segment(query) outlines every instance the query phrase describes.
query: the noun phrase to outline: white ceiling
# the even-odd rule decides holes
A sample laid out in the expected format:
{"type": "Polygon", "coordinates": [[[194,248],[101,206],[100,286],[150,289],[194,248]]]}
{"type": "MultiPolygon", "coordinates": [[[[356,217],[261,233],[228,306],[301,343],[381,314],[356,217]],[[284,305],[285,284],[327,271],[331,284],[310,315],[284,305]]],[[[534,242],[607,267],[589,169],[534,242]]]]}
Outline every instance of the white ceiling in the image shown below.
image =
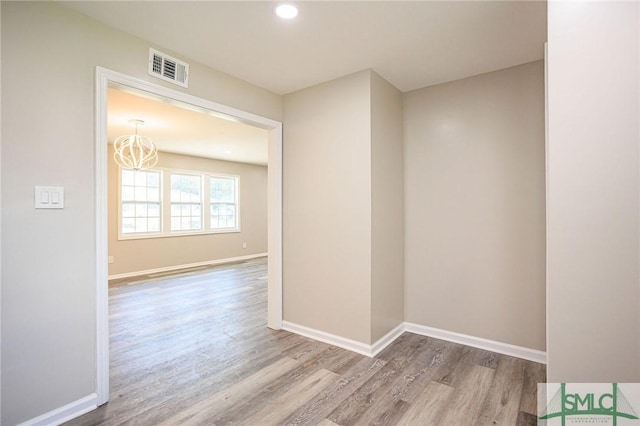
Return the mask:
{"type": "MultiPolygon", "coordinates": [[[[403,92],[542,59],[546,37],[546,2],[542,1],[303,1],[295,2],[299,9],[298,18],[288,21],[277,18],[273,12],[277,1],[72,1],[61,3],[108,25],[147,40],[156,45],[177,53],[180,58],[205,64],[281,95],[368,68],[372,68],[403,92]]],[[[265,165],[267,161],[267,131],[166,103],[111,89],[109,93],[109,140],[131,132],[128,120],[134,118],[143,119],[147,123],[140,133],[149,136],[164,151],[265,165]]]]}
{"type": "Polygon", "coordinates": [[[175,102],[108,88],[108,139],[111,144],[117,137],[133,133],[135,129],[129,124],[129,120],[136,119],[144,120],[145,124],[138,130],[139,134],[151,138],[160,151],[254,164],[267,165],[268,155],[268,134],[266,130],[215,116],[210,112],[175,102]]]}
{"type": "Polygon", "coordinates": [[[468,2],[446,1],[356,1],[298,1],[299,15],[294,20],[286,21],[274,16],[275,1],[72,1],[63,4],[120,30],[135,35],[179,54],[181,59],[199,62],[280,94],[284,94],[365,69],[372,68],[403,92],[504,68],[543,58],[543,46],[546,39],[546,1],[472,1],[468,2]]]}

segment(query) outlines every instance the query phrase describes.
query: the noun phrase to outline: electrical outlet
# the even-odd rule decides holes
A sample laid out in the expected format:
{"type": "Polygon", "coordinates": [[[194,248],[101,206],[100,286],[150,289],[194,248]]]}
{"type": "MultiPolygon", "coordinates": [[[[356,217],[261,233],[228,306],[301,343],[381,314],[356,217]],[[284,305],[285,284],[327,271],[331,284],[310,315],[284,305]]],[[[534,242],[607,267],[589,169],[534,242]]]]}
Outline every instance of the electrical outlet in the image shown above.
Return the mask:
{"type": "Polygon", "coordinates": [[[114,257],[112,256],[108,256],[108,262],[109,264],[113,264],[114,262],[114,257]]]}
{"type": "Polygon", "coordinates": [[[245,249],[247,248],[247,243],[245,242],[242,243],[242,248],[245,249]]]}

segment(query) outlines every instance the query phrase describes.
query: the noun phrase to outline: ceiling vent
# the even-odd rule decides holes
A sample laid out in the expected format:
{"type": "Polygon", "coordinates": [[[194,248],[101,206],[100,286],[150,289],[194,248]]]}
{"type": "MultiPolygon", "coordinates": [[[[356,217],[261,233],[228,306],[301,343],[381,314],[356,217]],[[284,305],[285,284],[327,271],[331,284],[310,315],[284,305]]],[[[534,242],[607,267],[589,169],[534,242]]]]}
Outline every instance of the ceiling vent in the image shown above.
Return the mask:
{"type": "Polygon", "coordinates": [[[183,87],[188,87],[188,77],[189,65],[185,62],[176,59],[170,56],[150,48],[149,53],[149,67],[148,71],[149,75],[168,81],[172,82],[183,87]]]}

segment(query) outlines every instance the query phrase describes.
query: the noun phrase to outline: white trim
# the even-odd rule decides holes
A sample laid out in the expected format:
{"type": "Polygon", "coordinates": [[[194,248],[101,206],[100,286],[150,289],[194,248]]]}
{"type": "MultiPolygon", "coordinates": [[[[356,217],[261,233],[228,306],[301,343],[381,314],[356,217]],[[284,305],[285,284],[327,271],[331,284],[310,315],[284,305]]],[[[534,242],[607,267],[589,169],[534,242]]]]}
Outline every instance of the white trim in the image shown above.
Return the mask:
{"type": "Polygon", "coordinates": [[[372,356],[375,356],[385,349],[388,346],[392,343],[406,331],[405,325],[406,324],[402,323],[400,324],[374,343],[371,347],[372,356]]]}
{"type": "Polygon", "coordinates": [[[282,307],[283,301],[282,272],[282,237],[283,233],[282,226],[282,170],[283,166],[282,155],[282,123],[277,123],[276,127],[271,130],[268,136],[268,159],[269,165],[267,173],[268,186],[267,190],[268,194],[268,252],[270,256],[268,267],[267,326],[272,329],[278,330],[282,327],[283,319],[282,307]]]}
{"type": "Polygon", "coordinates": [[[249,255],[227,258],[211,260],[193,263],[150,269],[119,274],[109,275],[108,279],[111,280],[159,273],[199,267],[204,266],[216,265],[236,262],[269,256],[267,253],[258,253],[249,255]]]}
{"type": "Polygon", "coordinates": [[[373,344],[369,345],[329,333],[286,321],[283,321],[281,329],[339,347],[370,357],[374,357],[392,343],[405,332],[426,336],[502,354],[536,362],[546,364],[546,352],[477,337],[412,323],[405,322],[399,325],[373,344]]]}
{"type": "Polygon", "coordinates": [[[373,357],[372,353],[371,346],[361,342],[346,338],[322,331],[311,328],[286,321],[282,321],[282,329],[293,333],[345,349],[370,357],[373,357]]]}
{"type": "Polygon", "coordinates": [[[545,312],[545,344],[548,352],[550,346],[549,341],[550,332],[549,325],[549,308],[550,304],[549,295],[549,250],[548,243],[549,239],[549,188],[550,184],[549,179],[549,91],[548,71],[549,67],[548,60],[548,42],[544,42],[544,91],[545,137],[545,312]]]}
{"type": "Polygon", "coordinates": [[[96,382],[97,404],[101,405],[107,402],[109,397],[109,341],[108,324],[107,211],[107,87],[118,86],[125,90],[143,91],[214,112],[241,122],[268,130],[268,251],[269,255],[268,292],[268,326],[273,329],[280,329],[282,324],[282,123],[271,119],[233,108],[146,81],[100,67],[96,67],[96,97],[95,134],[96,152],[95,156],[96,222],[96,361],[96,382]]]}
{"type": "Polygon", "coordinates": [[[89,395],[39,416],[19,424],[18,426],[47,426],[52,425],[57,426],[97,408],[97,395],[93,393],[89,395]]]}
{"type": "Polygon", "coordinates": [[[108,258],[108,216],[107,212],[108,202],[108,171],[107,124],[107,92],[109,80],[113,78],[111,73],[97,66],[96,71],[96,98],[95,139],[96,147],[95,151],[96,218],[96,384],[97,404],[101,405],[107,402],[109,398],[109,347],[108,294],[108,263],[104,260],[108,258]]]}
{"type": "Polygon", "coordinates": [[[282,329],[287,331],[320,341],[370,357],[374,357],[397,339],[405,330],[403,322],[372,345],[367,344],[311,328],[286,321],[282,321],[282,329]]]}
{"type": "Polygon", "coordinates": [[[405,330],[412,333],[431,337],[465,345],[519,358],[536,362],[546,364],[546,352],[505,343],[482,338],[440,329],[412,323],[405,322],[405,330]]]}
{"type": "Polygon", "coordinates": [[[217,230],[206,230],[184,231],[168,231],[172,233],[136,233],[126,234],[118,237],[118,241],[123,241],[147,239],[165,238],[184,237],[199,235],[215,235],[224,234],[241,233],[241,229],[230,228],[230,230],[223,229],[217,230]]]}

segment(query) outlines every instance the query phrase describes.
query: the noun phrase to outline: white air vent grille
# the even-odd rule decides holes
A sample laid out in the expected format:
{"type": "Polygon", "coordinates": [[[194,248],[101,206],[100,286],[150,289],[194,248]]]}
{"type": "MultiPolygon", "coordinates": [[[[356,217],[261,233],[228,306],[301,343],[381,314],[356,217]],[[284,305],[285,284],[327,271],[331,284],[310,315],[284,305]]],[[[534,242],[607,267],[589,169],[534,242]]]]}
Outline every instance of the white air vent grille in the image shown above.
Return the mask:
{"type": "Polygon", "coordinates": [[[149,53],[149,74],[158,78],[175,83],[183,87],[188,87],[188,75],[189,65],[170,56],[150,48],[149,53]]]}

